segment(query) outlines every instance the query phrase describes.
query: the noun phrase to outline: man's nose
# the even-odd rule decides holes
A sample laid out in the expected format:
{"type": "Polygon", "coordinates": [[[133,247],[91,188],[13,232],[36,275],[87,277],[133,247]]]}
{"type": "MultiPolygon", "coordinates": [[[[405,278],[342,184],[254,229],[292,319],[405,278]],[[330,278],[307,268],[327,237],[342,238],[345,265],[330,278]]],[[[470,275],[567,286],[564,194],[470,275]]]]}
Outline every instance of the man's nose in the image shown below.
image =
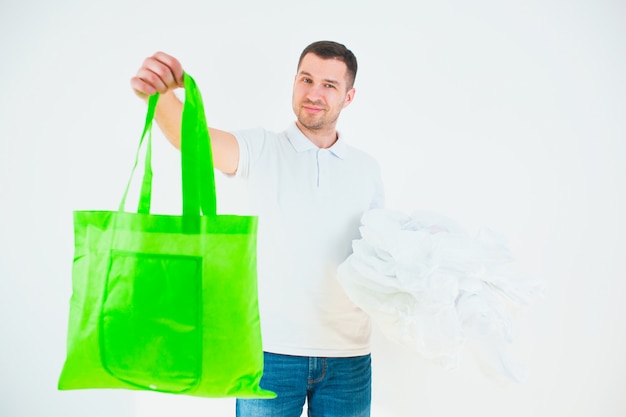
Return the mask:
{"type": "Polygon", "coordinates": [[[322,84],[311,84],[308,90],[307,91],[307,98],[311,101],[318,101],[323,97],[324,93],[322,84]]]}

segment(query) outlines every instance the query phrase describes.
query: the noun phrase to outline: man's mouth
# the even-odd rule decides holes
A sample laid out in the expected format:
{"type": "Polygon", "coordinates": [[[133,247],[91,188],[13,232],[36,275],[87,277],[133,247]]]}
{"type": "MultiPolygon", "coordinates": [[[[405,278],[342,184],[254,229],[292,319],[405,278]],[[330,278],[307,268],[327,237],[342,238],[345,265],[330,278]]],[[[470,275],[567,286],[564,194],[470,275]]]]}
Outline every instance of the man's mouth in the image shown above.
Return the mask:
{"type": "Polygon", "coordinates": [[[317,114],[322,112],[324,108],[313,106],[304,105],[303,108],[308,112],[313,114],[317,114]]]}

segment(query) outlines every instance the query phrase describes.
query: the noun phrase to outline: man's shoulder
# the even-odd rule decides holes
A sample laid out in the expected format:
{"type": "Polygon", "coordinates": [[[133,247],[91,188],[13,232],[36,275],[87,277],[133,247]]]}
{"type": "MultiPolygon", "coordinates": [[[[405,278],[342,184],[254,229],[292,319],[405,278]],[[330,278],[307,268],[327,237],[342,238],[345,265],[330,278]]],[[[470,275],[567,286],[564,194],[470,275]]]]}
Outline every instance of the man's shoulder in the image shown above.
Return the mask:
{"type": "Polygon", "coordinates": [[[253,128],[249,128],[235,131],[232,132],[238,142],[252,148],[265,148],[281,142],[286,136],[285,132],[277,132],[261,127],[257,127],[253,128]]]}
{"type": "Polygon", "coordinates": [[[353,145],[345,143],[344,145],[348,154],[349,158],[353,159],[360,163],[374,166],[378,168],[378,163],[376,159],[372,154],[367,151],[353,145]]]}
{"type": "Polygon", "coordinates": [[[277,132],[269,130],[263,127],[252,127],[250,128],[240,129],[232,132],[233,135],[247,139],[262,140],[269,137],[273,137],[281,134],[283,132],[277,132]]]}

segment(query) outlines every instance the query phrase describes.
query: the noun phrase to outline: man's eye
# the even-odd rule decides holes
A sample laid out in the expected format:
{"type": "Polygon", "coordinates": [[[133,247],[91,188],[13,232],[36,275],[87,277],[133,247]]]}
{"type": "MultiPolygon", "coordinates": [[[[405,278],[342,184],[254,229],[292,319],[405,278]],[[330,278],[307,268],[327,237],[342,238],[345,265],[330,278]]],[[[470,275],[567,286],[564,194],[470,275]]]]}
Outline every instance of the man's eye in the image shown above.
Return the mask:
{"type": "Polygon", "coordinates": [[[312,80],[308,78],[304,78],[303,81],[303,82],[307,83],[311,83],[312,81],[312,80]]]}
{"type": "Polygon", "coordinates": [[[334,88],[336,87],[332,84],[326,84],[326,88],[334,88]]]}

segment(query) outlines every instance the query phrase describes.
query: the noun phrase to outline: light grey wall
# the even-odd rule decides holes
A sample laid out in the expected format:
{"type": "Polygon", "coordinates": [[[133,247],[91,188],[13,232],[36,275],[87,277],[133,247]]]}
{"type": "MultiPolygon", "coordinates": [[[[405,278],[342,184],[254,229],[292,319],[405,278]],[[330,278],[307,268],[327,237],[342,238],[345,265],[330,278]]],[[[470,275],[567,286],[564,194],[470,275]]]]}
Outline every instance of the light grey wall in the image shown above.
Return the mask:
{"type": "MultiPolygon", "coordinates": [[[[374,416],[626,416],[625,277],[626,88],[626,5],[610,0],[562,1],[354,1],[118,1],[103,2],[11,0],[0,3],[0,416],[232,416],[232,400],[210,400],[123,391],[57,392],[56,381],[65,356],[65,333],[71,287],[72,209],[115,209],[129,172],[145,109],[129,90],[129,80],[145,57],[160,49],[179,57],[203,90],[210,124],[225,130],[259,126],[280,130],[293,119],[290,106],[291,83],[300,49],[314,40],[331,39],[346,43],[359,57],[356,101],[344,113],[340,128],[352,143],[376,155],[383,169],[389,206],[400,210],[429,209],[450,216],[472,232],[485,225],[507,236],[519,269],[546,280],[548,287],[543,299],[515,317],[514,351],[528,365],[529,379],[521,385],[499,385],[484,377],[469,354],[458,370],[448,372],[385,340],[377,329],[374,339],[374,416]]],[[[176,213],[179,207],[177,153],[160,140],[156,148],[156,210],[176,213]]],[[[219,183],[226,212],[236,193],[219,183]]]]}

